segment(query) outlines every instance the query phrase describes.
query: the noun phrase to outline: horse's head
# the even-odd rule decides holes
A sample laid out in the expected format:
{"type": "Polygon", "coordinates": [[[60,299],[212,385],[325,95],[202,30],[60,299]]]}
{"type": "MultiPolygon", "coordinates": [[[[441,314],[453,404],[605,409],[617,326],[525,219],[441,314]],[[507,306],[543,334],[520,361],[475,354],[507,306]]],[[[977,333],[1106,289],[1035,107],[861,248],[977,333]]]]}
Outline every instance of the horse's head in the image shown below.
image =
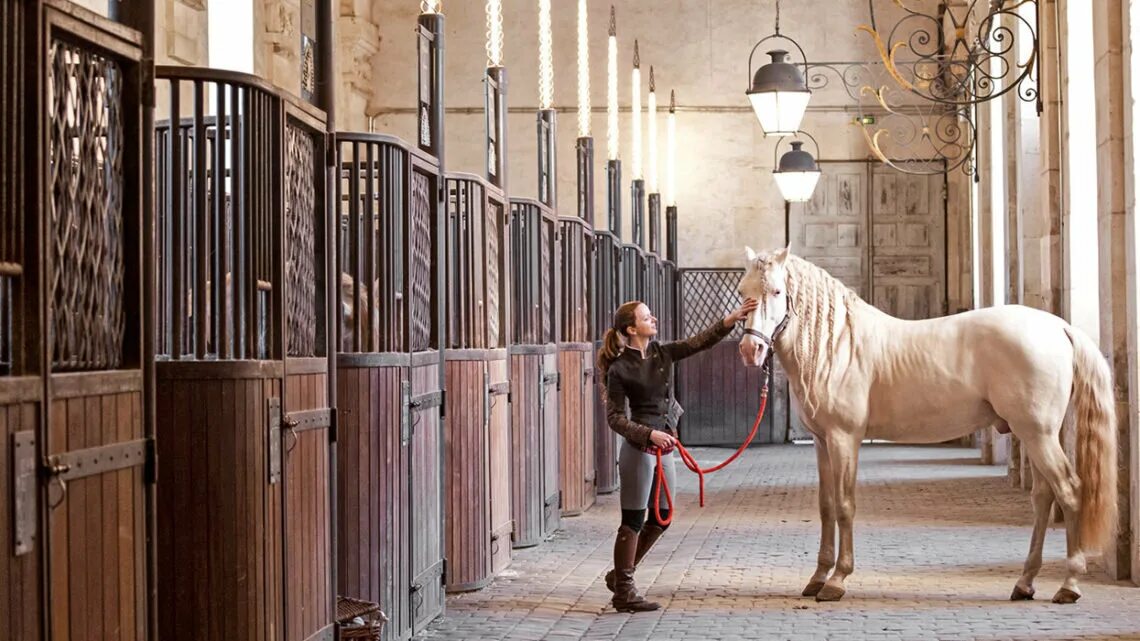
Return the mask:
{"type": "Polygon", "coordinates": [[[769,354],[775,340],[786,324],[789,308],[786,286],[787,275],[786,262],[789,252],[788,248],[765,254],[758,254],[746,246],[746,270],[737,287],[738,293],[744,298],[755,298],[759,305],[757,310],[749,314],[745,321],[745,329],[738,348],[745,365],[754,367],[762,365],[769,354]]]}

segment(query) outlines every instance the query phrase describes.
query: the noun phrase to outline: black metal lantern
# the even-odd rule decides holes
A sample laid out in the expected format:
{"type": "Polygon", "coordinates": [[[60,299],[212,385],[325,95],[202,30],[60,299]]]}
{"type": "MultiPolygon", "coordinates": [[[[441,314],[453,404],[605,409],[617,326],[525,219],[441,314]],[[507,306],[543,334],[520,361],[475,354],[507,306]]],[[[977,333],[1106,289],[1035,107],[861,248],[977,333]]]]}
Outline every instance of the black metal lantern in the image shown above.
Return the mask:
{"type": "MultiPolygon", "coordinates": [[[[820,170],[815,158],[808,152],[802,149],[803,141],[793,139],[790,143],[792,149],[781,155],[773,174],[778,187],[785,201],[790,202],[806,202],[811,199],[821,174],[820,170]]],[[[813,137],[805,132],[795,132],[810,138],[816,145],[816,154],[819,154],[818,145],[813,137]]],[[[776,149],[777,153],[780,147],[778,142],[776,149]]]]}
{"type": "Polygon", "coordinates": [[[794,134],[798,130],[811,95],[806,79],[807,61],[802,48],[793,40],[781,34],[779,30],[779,4],[777,1],[775,33],[758,41],[749,56],[749,87],[746,94],[766,136],[785,136],[794,134]],[[752,72],[753,58],[759,46],[769,39],[782,39],[791,43],[798,51],[803,61],[802,65],[787,60],[788,50],[774,49],[767,52],[771,61],[752,72]]]}

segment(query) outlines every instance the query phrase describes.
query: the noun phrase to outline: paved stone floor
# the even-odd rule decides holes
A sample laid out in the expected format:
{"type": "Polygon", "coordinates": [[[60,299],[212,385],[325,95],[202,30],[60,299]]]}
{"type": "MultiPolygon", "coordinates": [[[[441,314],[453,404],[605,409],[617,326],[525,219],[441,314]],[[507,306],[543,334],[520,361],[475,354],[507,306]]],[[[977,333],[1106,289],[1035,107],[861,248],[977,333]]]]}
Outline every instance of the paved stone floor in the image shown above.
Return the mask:
{"type": "MultiPolygon", "coordinates": [[[[974,449],[864,445],[860,468],[856,525],[856,567],[841,603],[820,603],[798,595],[814,567],[819,534],[814,453],[810,445],[755,448],[725,470],[708,477],[706,507],[697,506],[696,476],[683,471],[675,523],[644,561],[637,575],[639,588],[664,605],[660,611],[633,615],[614,612],[601,577],[611,564],[613,534],[619,521],[616,494],[605,495],[584,515],[563,520],[564,528],[541,546],[516,551],[512,565],[485,590],[449,597],[446,614],[418,638],[468,640],[482,639],[557,640],[600,639],[857,639],[890,640],[933,639],[1140,639],[1140,588],[1108,580],[1095,564],[1082,583],[1084,597],[1077,605],[1057,606],[1048,602],[1063,574],[1064,532],[1056,525],[1046,537],[1045,564],[1036,586],[1040,601],[1008,602],[1029,545],[1031,512],[1027,493],[1009,486],[1002,467],[980,466],[974,449]]],[[[702,449],[695,452],[704,467],[724,459],[728,450],[702,449]]]]}

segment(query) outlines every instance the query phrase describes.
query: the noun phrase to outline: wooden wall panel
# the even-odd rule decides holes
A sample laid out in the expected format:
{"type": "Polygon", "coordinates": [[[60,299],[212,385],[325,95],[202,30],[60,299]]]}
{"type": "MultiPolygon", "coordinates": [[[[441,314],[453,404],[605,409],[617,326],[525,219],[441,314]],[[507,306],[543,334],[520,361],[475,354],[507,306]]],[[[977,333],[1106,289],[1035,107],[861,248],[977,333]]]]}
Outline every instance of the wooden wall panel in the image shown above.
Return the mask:
{"type": "Polygon", "coordinates": [[[446,363],[447,405],[445,425],[445,486],[447,513],[446,554],[448,561],[448,591],[463,591],[483,587],[491,578],[491,548],[490,504],[488,489],[490,474],[489,446],[485,414],[487,395],[485,374],[486,362],[479,360],[453,360],[446,363]]]}
{"type": "Polygon", "coordinates": [[[558,353],[550,353],[542,356],[543,377],[548,381],[543,387],[542,422],[542,482],[544,502],[544,521],[543,536],[548,536],[560,528],[560,498],[559,465],[560,460],[559,407],[559,395],[557,387],[558,353]]]}
{"type": "Polygon", "coordinates": [[[511,426],[511,510],[514,526],[513,546],[518,548],[536,545],[543,540],[543,483],[542,416],[540,412],[539,395],[542,390],[542,355],[514,354],[511,358],[512,417],[511,426]]]}
{"type": "MultiPolygon", "coordinates": [[[[36,540],[28,552],[15,557],[13,510],[14,491],[13,482],[13,433],[29,431],[37,434],[39,425],[39,403],[20,403],[0,407],[0,500],[5,502],[4,509],[0,509],[0,619],[7,627],[7,638],[11,641],[38,641],[41,635],[40,614],[40,558],[44,543],[44,535],[40,530],[38,517],[36,523],[36,540]]],[[[134,586],[129,581],[123,596],[132,596],[129,592],[134,586]]],[[[120,615],[120,627],[131,620],[123,621],[120,615]]],[[[117,519],[122,522],[122,513],[117,519]]],[[[125,606],[121,598],[120,606],[125,606]]],[[[130,609],[124,611],[129,615],[130,609]]]]}
{"type": "Polygon", "coordinates": [[[266,399],[281,396],[279,379],[163,379],[160,367],[156,396],[159,416],[157,438],[162,480],[157,486],[159,633],[163,640],[219,640],[241,638],[256,641],[278,641],[284,638],[281,575],[282,558],[281,483],[269,484],[268,476],[266,399]]]}
{"type": "MultiPolygon", "coordinates": [[[[442,612],[444,597],[442,581],[443,559],[442,504],[443,500],[442,479],[442,426],[438,406],[413,412],[413,427],[410,446],[411,468],[410,530],[411,548],[411,617],[413,633],[417,633],[442,612]]],[[[413,397],[440,391],[439,366],[432,364],[413,367],[411,375],[413,397]]]]}
{"type": "MultiPolygon", "coordinates": [[[[737,351],[737,341],[725,340],[708,350],[678,363],[676,369],[678,401],[686,409],[679,426],[680,439],[687,446],[739,446],[749,433],[759,408],[762,373],[761,368],[750,368],[743,365],[737,351]]],[[[775,410],[774,404],[771,399],[753,445],[783,442],[783,430],[773,418],[775,410]]]]}

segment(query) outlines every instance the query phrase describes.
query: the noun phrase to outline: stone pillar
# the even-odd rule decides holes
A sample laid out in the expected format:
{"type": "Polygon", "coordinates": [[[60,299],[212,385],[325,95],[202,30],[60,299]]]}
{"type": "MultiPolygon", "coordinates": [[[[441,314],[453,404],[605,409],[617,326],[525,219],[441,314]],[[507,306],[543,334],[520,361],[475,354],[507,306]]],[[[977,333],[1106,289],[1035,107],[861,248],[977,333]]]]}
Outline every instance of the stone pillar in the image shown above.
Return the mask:
{"type": "Polygon", "coordinates": [[[336,56],[339,79],[336,94],[337,128],[343,131],[368,131],[367,109],[373,100],[376,89],[373,72],[374,59],[381,45],[381,36],[379,28],[374,18],[371,0],[339,0],[338,5],[336,56]]]}
{"type": "MultiPolygon", "coordinates": [[[[1137,446],[1140,442],[1140,373],[1138,350],[1140,343],[1140,326],[1137,321],[1140,317],[1140,292],[1137,285],[1140,267],[1140,250],[1137,246],[1137,164],[1136,148],[1137,140],[1132,132],[1136,124],[1133,118],[1136,100],[1140,99],[1140,71],[1131,68],[1131,58],[1135,47],[1140,47],[1140,43],[1127,38],[1122,41],[1122,62],[1124,89],[1124,102],[1123,117],[1125,177],[1124,183],[1126,212],[1125,216],[1126,290],[1126,317],[1133,320],[1128,325],[1126,338],[1128,359],[1128,412],[1129,428],[1128,453],[1129,521],[1134,527],[1130,542],[1131,576],[1133,583],[1140,584],[1140,546],[1135,530],[1140,521],[1140,450],[1137,446]]],[[[1133,12],[1140,12],[1140,2],[1132,0],[1122,7],[1122,34],[1131,34],[1131,22],[1135,20],[1133,12]]]]}
{"type": "Polygon", "coordinates": [[[296,96],[301,96],[301,0],[254,0],[254,74],[275,86],[283,89],[296,96]]]}
{"type": "Polygon", "coordinates": [[[208,66],[208,21],[206,0],[158,0],[155,16],[155,46],[156,64],[164,65],[208,66]]]}
{"type": "Polygon", "coordinates": [[[1101,0],[1093,3],[1093,25],[1094,77],[1097,99],[1096,127],[1098,192],[1097,212],[1100,274],[1100,335],[1101,351],[1106,354],[1112,369],[1119,444],[1118,477],[1120,518],[1115,542],[1105,552],[1105,563],[1112,579],[1126,579],[1132,575],[1132,543],[1130,493],[1133,478],[1130,472],[1131,442],[1130,374],[1136,368],[1135,352],[1129,352],[1129,334],[1135,335],[1135,317],[1128,314],[1129,293],[1134,289],[1136,275],[1135,246],[1130,260],[1125,231],[1126,217],[1125,185],[1134,181],[1125,158],[1125,89],[1122,17],[1127,16],[1123,0],[1101,0]]]}
{"type": "Polygon", "coordinates": [[[1061,109],[1060,72],[1060,52],[1058,44],[1057,0],[1040,0],[1038,29],[1043,111],[1039,120],[1039,173],[1037,181],[1037,207],[1025,210],[1023,220],[1025,231],[1023,267],[1026,275],[1025,304],[1061,315],[1061,280],[1062,270],[1060,229],[1062,208],[1060,135],[1061,109]]]}

